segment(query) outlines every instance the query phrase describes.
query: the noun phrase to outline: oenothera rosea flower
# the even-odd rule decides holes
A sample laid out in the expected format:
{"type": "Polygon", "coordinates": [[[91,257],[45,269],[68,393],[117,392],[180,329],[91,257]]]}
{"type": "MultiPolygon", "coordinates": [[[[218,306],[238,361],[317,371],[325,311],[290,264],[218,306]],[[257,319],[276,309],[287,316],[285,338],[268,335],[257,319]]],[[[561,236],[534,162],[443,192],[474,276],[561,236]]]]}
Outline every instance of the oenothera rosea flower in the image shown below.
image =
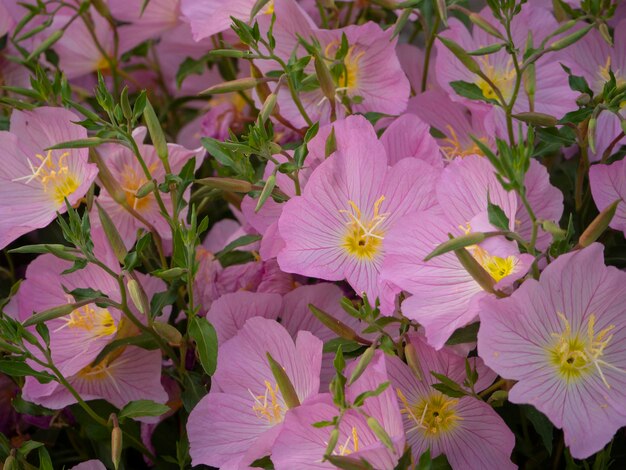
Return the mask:
{"type": "MultiPolygon", "coordinates": [[[[349,100],[351,111],[360,113],[377,112],[394,115],[405,111],[410,92],[410,85],[395,52],[396,39],[392,39],[393,29],[384,30],[373,22],[333,30],[319,29],[302,9],[292,0],[275,0],[276,21],[273,30],[276,41],[275,54],[287,62],[295,50],[298,58],[309,54],[299,44],[299,36],[309,42],[316,40],[321,46],[320,59],[330,68],[341,66],[343,71],[335,74],[329,84],[336,91],[334,96],[336,116],[340,118],[347,114],[342,101],[349,100]],[[342,60],[334,58],[340,48],[343,34],[347,38],[348,50],[342,60]]],[[[312,122],[329,123],[332,115],[329,97],[324,94],[320,87],[315,90],[300,92],[299,96],[303,107],[312,122]]],[[[306,127],[307,123],[300,110],[289,94],[281,90],[278,95],[279,112],[296,127],[306,127]]],[[[255,62],[262,71],[267,73],[280,67],[274,60],[261,60],[255,62]]],[[[314,60],[304,69],[308,73],[315,74],[314,60]]]]}
{"type": "Polygon", "coordinates": [[[76,114],[61,108],[41,107],[31,111],[13,111],[10,121],[10,131],[0,131],[0,151],[3,163],[0,167],[0,248],[4,247],[20,236],[33,230],[47,226],[56,216],[57,212],[63,213],[66,209],[66,198],[70,205],[76,205],[85,194],[96,177],[97,169],[95,165],[87,163],[88,153],[86,149],[46,150],[44,149],[68,141],[87,138],[87,134],[85,128],[73,123],[81,120],[76,114]]]}
{"type": "Polygon", "coordinates": [[[322,351],[322,341],[305,331],[299,332],[294,342],[288,332],[276,321],[259,317],[250,318],[237,335],[221,345],[219,349],[219,361],[213,380],[211,392],[202,399],[190,414],[187,426],[190,443],[190,453],[193,465],[203,464],[224,468],[247,469],[253,461],[270,454],[273,443],[280,430],[288,408],[268,362],[267,352],[283,367],[293,386],[301,404],[318,393],[319,385],[319,375],[322,351]]]}
{"type": "Polygon", "coordinates": [[[621,200],[617,207],[614,217],[610,221],[609,225],[612,229],[623,231],[626,235],[626,208],[623,201],[626,196],[626,161],[621,160],[609,165],[595,165],[590,168],[589,176],[592,195],[597,208],[601,211],[605,209],[617,200],[621,200]]]}
{"type": "MultiPolygon", "coordinates": [[[[148,177],[138,159],[130,149],[124,146],[116,144],[107,144],[101,147],[102,158],[112,175],[123,191],[127,205],[145,220],[150,223],[164,240],[171,240],[171,229],[169,224],[162,214],[158,202],[152,192],[141,198],[137,197],[137,191],[148,182],[148,177]]],[[[142,221],[129,212],[124,206],[115,201],[103,187],[98,198],[98,202],[111,218],[128,249],[135,243],[138,229],[149,230],[142,221]]],[[[133,131],[133,137],[150,175],[159,183],[164,181],[166,172],[154,146],[143,143],[148,131],[145,127],[139,127],[133,131]]],[[[190,150],[175,144],[167,144],[169,164],[173,173],[177,174],[190,159],[196,157],[196,168],[198,167],[205,152],[201,149],[190,150]]],[[[170,195],[162,194],[163,203],[168,213],[172,214],[172,201],[170,195]]],[[[182,210],[182,217],[186,215],[186,210],[182,210]]]]}
{"type": "Polygon", "coordinates": [[[626,274],[613,267],[604,266],[602,244],[594,244],[582,250],[562,255],[545,268],[538,281],[529,279],[507,299],[485,299],[481,304],[481,324],[478,336],[478,351],[486,364],[503,377],[517,381],[507,396],[512,403],[530,403],[546,415],[556,426],[563,429],[565,441],[573,457],[581,459],[600,451],[611,439],[617,430],[626,424],[626,355],[623,350],[626,339],[625,290],[626,274]]]}
{"type": "MultiPolygon", "coordinates": [[[[432,458],[444,453],[453,470],[472,469],[512,469],[517,468],[509,459],[515,443],[515,437],[495,411],[485,402],[472,396],[452,398],[434,389],[432,385],[439,382],[431,373],[443,374],[461,385],[466,379],[466,358],[446,348],[436,351],[415,334],[409,338],[419,362],[416,366],[419,376],[406,364],[396,357],[387,357],[387,368],[393,389],[397,396],[403,419],[407,440],[416,461],[429,449],[432,458]]],[[[487,387],[495,378],[495,374],[485,367],[481,359],[471,358],[470,365],[478,374],[478,380],[473,389],[478,392],[487,387]]]]}
{"type": "MultiPolygon", "coordinates": [[[[425,261],[428,254],[452,235],[457,236],[475,232],[489,232],[498,230],[488,223],[488,200],[500,207],[509,219],[509,229],[515,232],[522,215],[517,216],[519,206],[516,194],[512,192],[507,193],[500,185],[488,160],[478,156],[469,156],[451,162],[443,171],[436,190],[438,204],[431,209],[406,216],[390,230],[383,243],[386,255],[383,267],[383,280],[393,284],[413,295],[402,302],[402,311],[404,315],[417,321],[424,327],[429,343],[438,349],[442,347],[453,331],[475,319],[478,313],[477,303],[480,298],[488,294],[465,269],[454,253],[449,252],[425,261]]],[[[533,260],[532,255],[520,254],[516,244],[501,237],[493,237],[480,244],[468,247],[468,251],[492,278],[497,289],[510,289],[513,282],[525,275],[533,260]]]]}
{"type": "MultiPolygon", "coordinates": [[[[569,88],[565,74],[558,61],[558,52],[541,57],[535,64],[535,78],[534,95],[530,98],[524,85],[520,86],[513,110],[517,113],[531,110],[548,114],[558,118],[575,108],[576,93],[569,88]],[[533,100],[533,108],[528,104],[533,100]]],[[[472,83],[478,86],[487,99],[497,99],[498,95],[486,81],[466,68],[443,43],[437,41],[436,74],[442,88],[450,93],[452,98],[464,100],[472,109],[488,109],[485,119],[485,125],[490,135],[496,134],[502,137],[506,136],[506,126],[505,115],[502,108],[460,98],[453,90],[449,82],[460,81],[472,83]]],[[[524,49],[530,38],[534,47],[538,46],[545,37],[556,30],[559,26],[549,9],[539,5],[526,3],[511,22],[511,34],[513,42],[520,51],[518,60],[521,61],[524,49]]],[[[476,61],[485,75],[496,85],[507,102],[515,95],[516,70],[511,55],[502,48],[498,52],[477,57],[476,61]]],[[[456,42],[466,51],[471,51],[497,43],[501,40],[476,27],[470,32],[458,19],[451,19],[447,30],[441,35],[456,42]]],[[[487,6],[479,13],[506,37],[504,29],[492,15],[490,10],[487,6]]]]}
{"type": "MultiPolygon", "coordinates": [[[[402,454],[405,442],[405,436],[398,404],[392,389],[389,387],[379,395],[365,399],[360,411],[350,409],[345,412],[339,426],[339,436],[332,455],[351,457],[357,461],[365,460],[377,470],[392,470],[402,454]],[[379,439],[367,421],[367,417],[374,418],[389,436],[391,442],[386,444],[379,439]]],[[[330,440],[331,427],[315,427],[313,423],[332,420],[340,411],[333,405],[329,395],[325,394],[317,398],[313,403],[290,410],[285,419],[284,425],[273,447],[272,460],[277,470],[300,469],[330,469],[337,468],[328,461],[322,462],[330,440]]],[[[352,403],[359,394],[377,389],[382,384],[389,381],[387,373],[384,354],[378,351],[361,376],[351,385],[346,388],[346,400],[352,403]]],[[[348,377],[357,363],[353,363],[347,369],[348,377]]]]}
{"type": "MultiPolygon", "coordinates": [[[[569,67],[573,75],[584,77],[592,91],[596,94],[600,94],[606,82],[610,81],[610,72],[614,73],[617,87],[626,85],[626,20],[621,20],[615,27],[613,46],[609,46],[598,30],[592,29],[581,39],[568,48],[564,50],[563,64],[569,67]]],[[[604,111],[598,116],[595,134],[595,149],[590,149],[590,161],[596,161],[601,159],[605,150],[621,133],[620,118],[611,112],[604,111]]],[[[626,139],[622,137],[616,144],[615,150],[625,143],[626,139]]],[[[620,114],[625,117],[624,103],[620,103],[621,107],[620,114]]]]}
{"type": "MultiPolygon", "coordinates": [[[[74,375],[66,377],[68,381],[84,400],[104,399],[120,409],[131,401],[142,400],[150,400],[160,403],[166,403],[169,397],[161,384],[162,353],[158,350],[148,350],[133,346],[119,348],[116,353],[106,357],[98,363],[86,366],[74,375]]],[[[59,383],[53,381],[47,384],[41,384],[35,378],[28,376],[23,389],[23,398],[51,409],[60,409],[77,402],[69,390],[59,383]]]]}
{"type": "Polygon", "coordinates": [[[489,142],[484,125],[484,111],[477,109],[471,110],[461,103],[453,101],[443,90],[429,90],[414,97],[409,101],[408,112],[415,114],[426,123],[443,133],[445,137],[439,138],[438,143],[443,159],[449,161],[455,158],[482,154],[481,150],[471,137],[473,136],[486,144],[489,142]]]}
{"type": "Polygon", "coordinates": [[[420,159],[406,158],[389,167],[385,148],[378,139],[373,128],[362,116],[348,117],[352,130],[346,137],[346,149],[337,151],[318,166],[311,176],[301,196],[293,197],[286,203],[279,220],[279,232],[286,245],[277,258],[282,270],[328,280],[347,280],[358,294],[366,293],[372,301],[382,294],[378,277],[385,255],[383,240],[394,225],[403,223],[404,218],[412,212],[430,207],[434,204],[434,185],[439,171],[420,159]]]}

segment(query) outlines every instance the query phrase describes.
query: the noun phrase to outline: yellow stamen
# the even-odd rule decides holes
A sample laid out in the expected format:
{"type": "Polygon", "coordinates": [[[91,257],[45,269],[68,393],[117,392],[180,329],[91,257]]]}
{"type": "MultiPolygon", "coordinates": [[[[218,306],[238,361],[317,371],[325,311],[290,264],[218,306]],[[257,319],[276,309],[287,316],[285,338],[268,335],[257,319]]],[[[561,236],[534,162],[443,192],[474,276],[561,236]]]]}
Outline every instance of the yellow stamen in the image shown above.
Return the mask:
{"type": "Polygon", "coordinates": [[[401,410],[401,414],[407,415],[416,425],[409,430],[418,430],[423,434],[429,437],[436,437],[442,434],[454,430],[462,419],[456,412],[456,407],[458,403],[458,399],[448,397],[438,392],[434,392],[426,397],[422,398],[416,403],[410,403],[400,389],[395,390],[402,404],[401,410]]]}
{"type": "Polygon", "coordinates": [[[106,309],[90,305],[85,305],[75,310],[67,316],[61,319],[65,321],[65,325],[61,326],[57,331],[63,328],[68,327],[72,329],[81,329],[92,333],[93,337],[100,337],[113,335],[117,330],[117,326],[110,312],[106,309]]]}
{"type": "MultiPolygon", "coordinates": [[[[470,155],[479,155],[483,156],[483,154],[479,147],[473,142],[468,146],[463,146],[460,142],[458,135],[451,125],[447,125],[448,135],[445,139],[443,139],[444,144],[440,147],[443,152],[446,159],[451,160],[458,157],[463,158],[470,155]]],[[[487,139],[483,137],[479,141],[486,143],[487,139]]]]}
{"type": "Polygon", "coordinates": [[[281,400],[279,400],[278,395],[279,390],[278,385],[273,386],[268,380],[264,381],[265,387],[265,391],[263,395],[254,395],[250,390],[250,393],[254,400],[252,408],[258,418],[267,421],[268,424],[273,425],[280,423],[283,419],[286,410],[281,400]]]}
{"type": "Polygon", "coordinates": [[[597,372],[606,387],[611,388],[603,372],[602,367],[626,373],[626,371],[615,366],[601,359],[613,336],[608,333],[616,327],[612,324],[595,334],[595,328],[596,318],[594,314],[590,315],[585,329],[574,332],[569,321],[563,313],[556,312],[565,325],[563,331],[559,333],[552,333],[554,341],[545,348],[550,361],[556,369],[558,375],[568,383],[577,381],[593,373],[597,372]]]}
{"type": "Polygon", "coordinates": [[[79,181],[75,174],[71,173],[66,159],[70,156],[70,152],[64,152],[55,159],[52,150],[49,150],[45,156],[37,153],[34,157],[40,161],[39,165],[35,167],[30,159],[27,161],[31,171],[31,174],[11,180],[14,182],[24,182],[24,184],[29,184],[35,180],[39,182],[43,188],[44,192],[49,193],[51,197],[57,205],[61,205],[66,197],[72,194],[79,186],[79,181]]]}
{"type": "MultiPolygon", "coordinates": [[[[513,64],[512,59],[510,59],[504,68],[498,68],[490,62],[489,56],[481,56],[478,61],[482,62],[481,67],[484,73],[500,91],[505,99],[505,100],[509,100],[512,94],[516,77],[516,73],[513,64]]],[[[498,99],[497,95],[489,84],[489,83],[480,78],[476,82],[486,99],[498,99]]]]}
{"type": "MultiPolygon", "coordinates": [[[[137,211],[142,212],[154,201],[154,195],[151,193],[142,198],[137,198],[136,193],[147,181],[145,174],[129,165],[124,165],[124,169],[121,175],[121,186],[125,193],[126,200],[129,205],[130,206],[137,211]]],[[[149,171],[152,173],[157,169],[158,165],[154,163],[149,167],[149,171]]]]}
{"type": "MultiPolygon", "coordinates": [[[[478,262],[497,283],[504,278],[514,273],[519,261],[518,258],[512,255],[505,258],[497,256],[490,255],[488,251],[477,245],[473,245],[466,248],[478,262]]],[[[472,229],[468,221],[465,226],[459,225],[459,227],[466,235],[471,233],[472,229]]]]}
{"type": "Polygon", "coordinates": [[[386,196],[381,196],[375,203],[373,209],[373,216],[369,219],[364,216],[358,206],[352,200],[348,201],[351,210],[340,210],[340,212],[346,214],[348,218],[346,225],[346,229],[341,246],[350,254],[360,259],[372,260],[380,253],[384,236],[384,232],[380,227],[381,223],[385,220],[388,215],[387,213],[380,214],[380,208],[386,196]]]}
{"type": "Polygon", "coordinates": [[[343,445],[339,445],[339,455],[343,456],[351,454],[354,452],[358,452],[359,448],[359,440],[357,430],[357,428],[353,426],[351,429],[351,435],[349,435],[343,445]]]}

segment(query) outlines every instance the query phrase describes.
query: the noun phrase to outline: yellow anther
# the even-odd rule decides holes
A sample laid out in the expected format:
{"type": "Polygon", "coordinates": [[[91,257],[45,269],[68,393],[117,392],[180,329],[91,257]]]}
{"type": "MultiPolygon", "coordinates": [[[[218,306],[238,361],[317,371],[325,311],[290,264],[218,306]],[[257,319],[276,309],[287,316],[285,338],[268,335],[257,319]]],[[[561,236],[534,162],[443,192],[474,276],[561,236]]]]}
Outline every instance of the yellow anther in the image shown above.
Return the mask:
{"type": "Polygon", "coordinates": [[[616,326],[610,325],[597,333],[595,331],[596,316],[592,313],[587,321],[586,328],[582,330],[585,334],[580,331],[574,332],[569,321],[562,312],[556,312],[565,325],[561,333],[552,333],[552,337],[556,340],[546,348],[550,361],[556,368],[558,375],[569,383],[585,377],[596,371],[606,387],[611,388],[601,368],[608,368],[625,374],[625,371],[603,360],[604,351],[614,336],[609,334],[616,326]]]}
{"type": "Polygon", "coordinates": [[[258,418],[266,421],[271,425],[279,424],[284,418],[285,408],[280,400],[279,402],[278,394],[279,390],[278,385],[273,386],[269,381],[265,380],[265,391],[263,395],[254,395],[250,390],[250,393],[254,400],[252,408],[258,418]]]}
{"type": "Polygon", "coordinates": [[[433,392],[429,396],[422,398],[416,403],[410,404],[399,388],[396,392],[402,404],[401,413],[409,416],[416,425],[410,430],[417,430],[430,437],[436,437],[452,430],[457,427],[462,418],[456,413],[456,407],[458,403],[458,399],[448,397],[438,392],[433,392]]]}
{"type": "Polygon", "coordinates": [[[66,323],[56,330],[58,331],[66,327],[73,329],[81,329],[92,333],[94,337],[110,336],[117,331],[117,326],[112,316],[108,310],[98,307],[94,307],[90,305],[85,305],[75,310],[67,316],[62,318],[66,323]]]}
{"type": "MultiPolygon", "coordinates": [[[[440,147],[446,159],[451,160],[458,157],[462,158],[471,155],[483,155],[483,153],[476,143],[472,142],[469,146],[463,146],[460,142],[460,140],[455,130],[451,125],[447,125],[446,128],[448,130],[447,137],[443,140],[444,144],[440,147]]],[[[479,140],[485,144],[488,140],[482,136],[479,140]]]]}
{"type": "Polygon", "coordinates": [[[346,230],[343,239],[342,247],[350,254],[360,259],[372,259],[379,254],[384,236],[384,232],[380,227],[388,215],[387,213],[380,213],[380,208],[386,196],[381,196],[374,204],[372,217],[367,219],[354,201],[348,201],[348,205],[352,210],[340,210],[340,212],[347,215],[346,230]]]}

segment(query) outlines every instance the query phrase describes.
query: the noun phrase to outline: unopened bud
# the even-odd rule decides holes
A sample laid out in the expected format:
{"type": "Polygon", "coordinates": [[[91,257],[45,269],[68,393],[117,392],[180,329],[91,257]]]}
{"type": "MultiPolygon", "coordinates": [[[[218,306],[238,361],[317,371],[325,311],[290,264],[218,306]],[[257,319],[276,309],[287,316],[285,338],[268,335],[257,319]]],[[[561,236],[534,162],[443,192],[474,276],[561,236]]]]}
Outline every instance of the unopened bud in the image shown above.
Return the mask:
{"type": "Polygon", "coordinates": [[[116,415],[112,415],[114,426],[111,432],[111,457],[115,470],[119,469],[119,463],[120,465],[123,443],[123,434],[121,429],[118,424],[116,415]]]}
{"type": "Polygon", "coordinates": [[[591,101],[591,99],[590,95],[586,93],[583,93],[578,96],[576,100],[576,104],[580,107],[588,105],[591,101]]]}
{"type": "Polygon", "coordinates": [[[209,88],[199,93],[199,95],[208,95],[228,93],[248,90],[253,88],[262,83],[266,83],[271,80],[268,78],[259,78],[247,77],[222,83],[209,88]]]}
{"type": "Polygon", "coordinates": [[[543,127],[552,127],[556,125],[558,121],[555,117],[544,113],[536,112],[524,112],[513,115],[513,117],[521,121],[531,124],[543,127]]]}
{"type": "Polygon", "coordinates": [[[309,308],[316,318],[328,328],[342,338],[360,343],[360,344],[371,345],[371,341],[360,337],[354,330],[339,320],[333,317],[329,314],[309,303],[309,308]]]}
{"type": "Polygon", "coordinates": [[[471,254],[464,248],[461,248],[454,251],[460,263],[465,269],[479,285],[484,291],[491,293],[495,293],[495,280],[471,254]]]}
{"type": "Polygon", "coordinates": [[[617,207],[622,199],[618,199],[601,211],[580,236],[578,244],[578,248],[583,248],[589,246],[599,238],[609,226],[616,212],[617,207]]]}
{"type": "Polygon", "coordinates": [[[179,346],[182,342],[182,335],[178,329],[168,323],[157,321],[155,321],[152,326],[155,331],[172,346],[179,346]]]}
{"type": "Polygon", "coordinates": [[[410,341],[405,344],[404,352],[407,363],[409,367],[413,373],[420,381],[423,380],[422,372],[418,357],[417,352],[414,345],[410,341]]]}
{"type": "Polygon", "coordinates": [[[565,48],[573,44],[586,35],[593,27],[593,25],[588,25],[550,44],[549,49],[553,51],[557,51],[565,48]]]}
{"type": "Polygon", "coordinates": [[[360,356],[359,360],[356,366],[353,370],[348,381],[348,385],[352,385],[362,374],[370,363],[374,357],[376,350],[376,344],[372,344],[369,348],[366,349],[364,353],[360,356]]]}
{"type": "Polygon", "coordinates": [[[250,192],[253,188],[251,183],[247,181],[232,178],[210,177],[196,180],[196,183],[208,187],[225,191],[244,193],[250,192]]]}
{"type": "Polygon", "coordinates": [[[277,99],[277,95],[275,93],[271,93],[266,99],[259,113],[259,117],[262,123],[265,123],[269,117],[273,112],[276,106],[277,99]]]}
{"type": "Polygon", "coordinates": [[[127,283],[127,287],[132,301],[134,305],[138,311],[145,315],[146,313],[145,305],[147,305],[147,298],[141,287],[138,282],[134,279],[129,279],[127,283]]]}
{"type": "Polygon", "coordinates": [[[277,362],[268,351],[266,355],[273,375],[275,379],[284,401],[288,408],[291,409],[300,405],[300,402],[294,387],[285,370],[282,365],[277,362]]]}
{"type": "Polygon", "coordinates": [[[442,36],[438,36],[440,40],[463,64],[471,73],[477,74],[481,72],[480,66],[459,44],[448,38],[442,36]]]}
{"type": "Polygon", "coordinates": [[[135,198],[140,199],[145,197],[154,191],[155,187],[155,185],[154,181],[148,181],[138,188],[135,194],[135,198]]]}
{"type": "Polygon", "coordinates": [[[489,34],[502,40],[505,40],[505,38],[495,26],[490,23],[480,15],[472,12],[468,15],[471,22],[478,27],[489,34]]]}

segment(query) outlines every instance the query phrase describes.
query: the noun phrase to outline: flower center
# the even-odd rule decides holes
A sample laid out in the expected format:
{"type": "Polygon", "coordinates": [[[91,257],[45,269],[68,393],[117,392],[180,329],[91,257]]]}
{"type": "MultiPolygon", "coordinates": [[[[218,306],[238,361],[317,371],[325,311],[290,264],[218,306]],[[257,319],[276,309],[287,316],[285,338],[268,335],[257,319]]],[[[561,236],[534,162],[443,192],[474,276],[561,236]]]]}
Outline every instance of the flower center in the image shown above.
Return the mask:
{"type": "Polygon", "coordinates": [[[347,201],[351,209],[345,210],[340,210],[340,212],[346,214],[348,219],[346,223],[346,227],[341,246],[351,255],[361,259],[372,260],[379,254],[382,248],[382,241],[384,237],[384,231],[380,227],[381,223],[385,220],[388,215],[387,213],[380,214],[380,206],[386,197],[382,196],[374,203],[373,214],[371,218],[365,216],[353,201],[347,201]]]}
{"type": "Polygon", "coordinates": [[[53,200],[57,205],[61,205],[68,196],[78,189],[79,185],[78,177],[70,172],[66,159],[70,156],[70,152],[65,152],[55,157],[52,150],[49,150],[45,157],[41,154],[36,154],[35,157],[38,161],[39,165],[35,167],[30,159],[27,160],[32,174],[14,179],[11,181],[16,182],[24,181],[26,185],[35,180],[40,182],[44,191],[50,195],[53,200]]]}
{"type": "MultiPolygon", "coordinates": [[[[515,272],[519,259],[512,255],[505,258],[490,255],[488,251],[477,245],[473,245],[466,248],[470,253],[493,279],[497,282],[510,275],[515,272]]],[[[465,227],[461,225],[460,228],[467,234],[471,234],[471,228],[468,222],[465,227]]]]}
{"type": "Polygon", "coordinates": [[[554,340],[546,349],[550,361],[555,368],[559,376],[567,382],[576,381],[589,375],[595,370],[607,388],[611,388],[604,375],[602,367],[616,370],[622,373],[626,373],[626,371],[610,364],[602,359],[605,349],[611,341],[613,335],[609,334],[616,326],[610,325],[597,333],[595,331],[595,324],[596,318],[594,314],[590,315],[587,324],[586,332],[582,331],[573,332],[570,323],[563,313],[557,312],[564,324],[564,330],[560,333],[552,333],[554,340]]]}
{"type": "MultiPolygon", "coordinates": [[[[122,189],[124,190],[127,203],[134,209],[141,212],[148,206],[149,206],[153,199],[153,195],[149,194],[142,198],[137,198],[136,193],[147,181],[143,173],[128,165],[124,165],[124,170],[121,176],[122,189]]],[[[155,171],[158,165],[154,164],[149,167],[150,172],[155,171]]]]}
{"type": "Polygon", "coordinates": [[[68,327],[72,329],[81,329],[92,333],[96,337],[110,336],[117,332],[117,326],[110,312],[106,309],[90,305],[86,305],[76,309],[67,316],[62,318],[65,322],[57,331],[63,328],[68,327]]]}
{"type": "Polygon", "coordinates": [[[265,392],[261,395],[255,395],[250,391],[249,391],[255,401],[251,407],[258,418],[265,421],[272,426],[282,422],[286,410],[283,403],[278,396],[279,389],[277,384],[273,386],[268,380],[264,381],[265,387],[265,392]]]}
{"type": "Polygon", "coordinates": [[[338,445],[338,455],[342,456],[351,454],[359,450],[359,440],[357,430],[357,428],[353,426],[351,429],[351,434],[347,438],[343,445],[338,445]]]}
{"type": "Polygon", "coordinates": [[[409,403],[407,399],[400,389],[397,389],[397,394],[402,404],[401,413],[411,419],[416,424],[412,429],[421,430],[422,433],[430,437],[436,437],[444,433],[450,432],[457,427],[462,419],[456,412],[456,407],[458,403],[458,399],[448,397],[438,392],[435,392],[426,397],[422,398],[416,403],[409,403]]]}
{"type": "Polygon", "coordinates": [[[619,69],[613,70],[612,67],[612,60],[610,56],[608,56],[605,65],[600,67],[598,71],[598,74],[601,80],[602,85],[610,80],[610,76],[609,72],[612,71],[615,77],[616,81],[616,85],[618,88],[626,85],[626,78],[622,77],[621,71],[619,69]]]}
{"type": "MultiPolygon", "coordinates": [[[[489,56],[483,56],[479,59],[482,63],[481,68],[484,73],[501,92],[505,100],[509,100],[512,94],[516,76],[515,70],[513,66],[512,59],[509,60],[504,68],[495,68],[497,67],[490,63],[489,56]]],[[[492,88],[489,83],[481,78],[480,77],[476,83],[481,90],[486,99],[498,99],[497,95],[492,88]]]]}
{"type": "MultiPolygon", "coordinates": [[[[342,61],[340,69],[336,69],[337,63],[329,59],[329,65],[334,72],[333,74],[337,92],[351,92],[358,88],[360,64],[360,60],[366,51],[355,52],[355,46],[351,45],[342,61]]],[[[324,55],[328,58],[334,57],[340,44],[339,41],[333,41],[326,46],[324,55]]]]}
{"type": "MultiPolygon", "coordinates": [[[[446,159],[451,160],[458,157],[462,158],[471,155],[479,155],[483,156],[483,154],[479,147],[472,141],[470,144],[466,145],[461,144],[460,140],[456,132],[451,125],[447,125],[448,135],[443,141],[442,145],[440,147],[443,152],[446,159]]],[[[486,143],[487,139],[483,137],[478,140],[486,143]]]]}

